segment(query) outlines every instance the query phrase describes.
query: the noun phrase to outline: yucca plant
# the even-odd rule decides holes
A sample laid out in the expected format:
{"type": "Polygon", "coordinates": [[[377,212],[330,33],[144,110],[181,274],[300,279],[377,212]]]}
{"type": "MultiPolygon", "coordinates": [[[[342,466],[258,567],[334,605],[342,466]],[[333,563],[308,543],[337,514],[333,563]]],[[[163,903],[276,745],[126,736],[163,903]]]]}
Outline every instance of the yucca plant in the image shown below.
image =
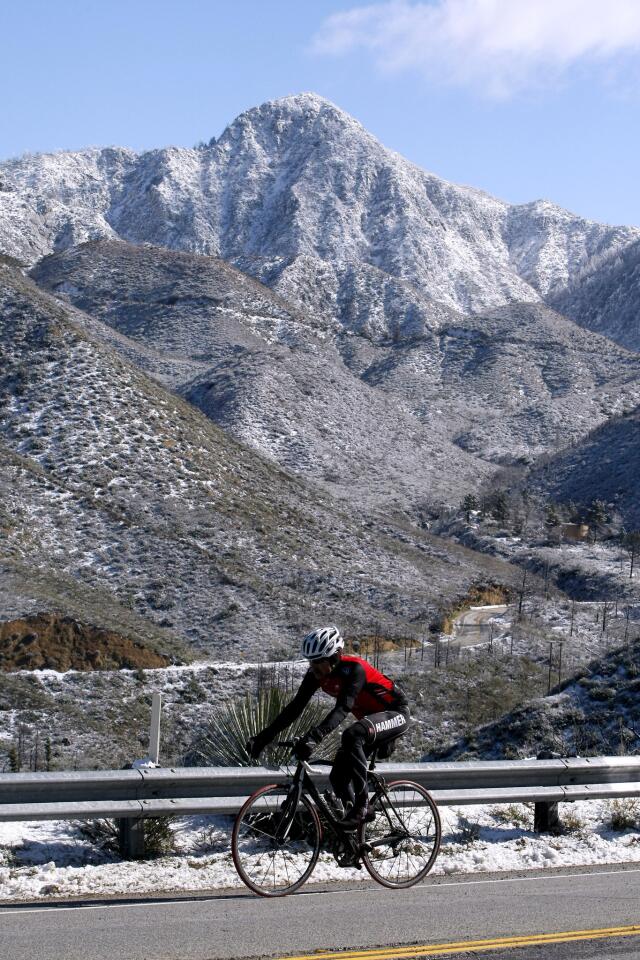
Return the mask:
{"type": "MultiPolygon", "coordinates": [[[[291,692],[275,686],[261,688],[257,695],[247,694],[235,698],[220,706],[205,725],[199,731],[188,752],[188,763],[197,766],[246,766],[254,764],[247,752],[245,745],[248,739],[270,725],[291,698],[291,692]]],[[[275,740],[282,739],[292,740],[304,734],[325,717],[328,711],[327,705],[313,701],[307,705],[299,718],[277,736],[275,740]]],[[[278,747],[275,742],[265,748],[258,761],[259,765],[280,766],[288,761],[291,755],[288,748],[278,747]]],[[[314,753],[315,758],[332,759],[339,745],[339,735],[335,731],[322,741],[314,753]]]]}

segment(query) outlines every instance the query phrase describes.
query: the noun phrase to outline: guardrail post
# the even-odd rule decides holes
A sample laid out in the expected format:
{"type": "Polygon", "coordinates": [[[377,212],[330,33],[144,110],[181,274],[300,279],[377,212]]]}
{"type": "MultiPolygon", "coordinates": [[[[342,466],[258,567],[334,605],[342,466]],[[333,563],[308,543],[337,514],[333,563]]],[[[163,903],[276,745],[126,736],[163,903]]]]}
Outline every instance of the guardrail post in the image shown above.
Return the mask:
{"type": "Polygon", "coordinates": [[[138,859],[143,857],[145,852],[144,835],[144,818],[122,818],[118,820],[120,855],[126,859],[138,859]]]}
{"type": "Polygon", "coordinates": [[[539,833],[560,833],[563,829],[559,814],[559,806],[558,802],[536,802],[534,808],[534,832],[539,833]]]}
{"type": "MultiPolygon", "coordinates": [[[[546,801],[544,802],[540,801],[535,803],[534,808],[534,832],[539,833],[553,833],[558,834],[563,831],[563,827],[559,814],[559,807],[558,802],[546,801]]],[[[559,759],[559,754],[549,750],[543,750],[538,753],[536,759],[541,760],[559,759]]]]}

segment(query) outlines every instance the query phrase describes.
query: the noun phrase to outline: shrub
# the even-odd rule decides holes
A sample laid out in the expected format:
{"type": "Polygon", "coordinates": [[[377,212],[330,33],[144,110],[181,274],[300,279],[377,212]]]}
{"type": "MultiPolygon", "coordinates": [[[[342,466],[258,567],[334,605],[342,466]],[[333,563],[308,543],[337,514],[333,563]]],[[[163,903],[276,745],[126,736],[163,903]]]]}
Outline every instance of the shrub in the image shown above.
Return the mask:
{"type": "Polygon", "coordinates": [[[0,847],[0,866],[5,867],[14,867],[18,865],[18,861],[14,849],[9,845],[2,844],[0,847]]]}
{"type": "Polygon", "coordinates": [[[583,831],[585,826],[584,821],[579,818],[575,813],[570,812],[562,814],[562,825],[565,832],[568,833],[581,834],[583,831]]]}
{"type": "Polygon", "coordinates": [[[229,845],[229,831],[222,829],[219,825],[211,824],[202,828],[195,840],[195,847],[198,852],[204,854],[208,854],[228,849],[229,845]]]}
{"type": "Polygon", "coordinates": [[[99,849],[106,852],[118,854],[120,849],[118,828],[115,820],[103,819],[96,820],[84,821],[78,823],[78,828],[83,837],[99,849]]]}
{"type": "Polygon", "coordinates": [[[640,814],[640,801],[635,798],[622,798],[611,801],[609,808],[610,819],[609,822],[612,829],[616,831],[623,831],[634,827],[637,825],[640,814]]]}
{"type": "MultiPolygon", "coordinates": [[[[279,687],[262,688],[256,696],[248,693],[229,701],[218,708],[207,723],[199,732],[188,750],[186,762],[195,766],[247,766],[253,763],[246,750],[245,745],[248,739],[267,727],[281,711],[291,697],[291,693],[279,687]]],[[[324,718],[327,713],[326,705],[313,701],[308,704],[300,717],[287,729],[281,732],[276,739],[294,739],[302,735],[324,718]]],[[[262,753],[260,762],[279,766],[290,760],[290,750],[272,743],[262,753]]],[[[335,731],[319,745],[314,754],[317,758],[331,759],[337,748],[338,736],[335,731]]]]}
{"type": "MultiPolygon", "coordinates": [[[[150,817],[144,819],[144,860],[174,853],[176,849],[175,836],[171,825],[173,818],[168,817],[150,817]]],[[[81,834],[94,845],[104,852],[120,855],[120,835],[117,821],[110,819],[99,820],[83,821],[78,824],[81,834]]]]}
{"type": "Polygon", "coordinates": [[[478,840],[481,832],[481,827],[479,823],[470,820],[459,812],[457,813],[459,828],[459,832],[454,836],[457,842],[469,845],[478,840]]]}
{"type": "Polygon", "coordinates": [[[496,807],[491,810],[492,815],[500,822],[511,824],[524,829],[528,829],[532,826],[531,815],[531,811],[524,804],[507,804],[509,805],[496,807]]]}
{"type": "Polygon", "coordinates": [[[175,853],[176,847],[175,835],[172,826],[173,818],[168,816],[145,818],[144,823],[144,838],[145,858],[150,858],[164,856],[175,853]]]}

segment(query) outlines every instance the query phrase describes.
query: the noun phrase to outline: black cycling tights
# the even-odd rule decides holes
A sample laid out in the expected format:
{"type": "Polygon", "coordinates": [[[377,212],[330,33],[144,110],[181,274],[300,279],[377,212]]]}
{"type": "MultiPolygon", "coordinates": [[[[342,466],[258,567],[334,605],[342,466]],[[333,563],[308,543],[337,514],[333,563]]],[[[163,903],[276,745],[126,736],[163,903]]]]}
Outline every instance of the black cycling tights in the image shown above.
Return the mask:
{"type": "Polygon", "coordinates": [[[363,804],[367,796],[367,778],[368,758],[376,747],[403,734],[408,726],[409,710],[391,710],[368,715],[346,729],[342,735],[341,746],[337,752],[330,774],[330,782],[335,793],[345,804],[355,802],[363,804]]]}

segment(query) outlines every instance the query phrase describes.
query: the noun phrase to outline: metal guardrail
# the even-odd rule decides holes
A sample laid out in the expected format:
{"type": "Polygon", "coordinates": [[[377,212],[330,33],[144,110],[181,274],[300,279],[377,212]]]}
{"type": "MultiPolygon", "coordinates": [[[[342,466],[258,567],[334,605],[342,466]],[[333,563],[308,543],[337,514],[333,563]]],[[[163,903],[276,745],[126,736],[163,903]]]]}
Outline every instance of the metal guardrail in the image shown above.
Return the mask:
{"type": "MultiPolygon", "coordinates": [[[[249,794],[259,787],[278,780],[284,773],[283,769],[210,767],[206,768],[142,768],[118,771],[84,771],[0,774],[0,821],[52,819],[137,818],[155,815],[203,813],[235,813],[249,794]]],[[[567,801],[640,795],[640,757],[617,757],[606,757],[503,761],[472,761],[449,763],[379,764],[377,768],[389,778],[414,780],[426,787],[440,805],[512,802],[554,803],[567,801]]],[[[317,779],[321,787],[327,782],[326,768],[317,768],[317,779]]]]}

